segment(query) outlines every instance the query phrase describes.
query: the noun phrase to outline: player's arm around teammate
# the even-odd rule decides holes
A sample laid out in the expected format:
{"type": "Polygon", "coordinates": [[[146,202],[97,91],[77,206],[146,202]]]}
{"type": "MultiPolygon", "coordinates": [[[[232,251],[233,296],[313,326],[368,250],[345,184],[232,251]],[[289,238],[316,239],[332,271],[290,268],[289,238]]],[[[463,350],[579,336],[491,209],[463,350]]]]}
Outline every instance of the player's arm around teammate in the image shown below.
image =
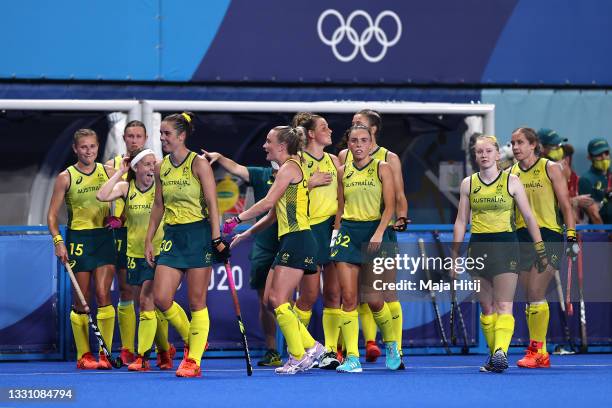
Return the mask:
{"type": "Polygon", "coordinates": [[[517,177],[498,169],[497,162],[500,156],[497,141],[493,136],[480,136],[474,147],[480,172],[465,178],[462,182],[460,190],[460,201],[454,229],[453,239],[456,244],[463,242],[466,227],[471,215],[472,232],[468,256],[481,266],[470,271],[474,279],[480,283],[477,294],[482,310],[480,323],[491,353],[481,371],[503,372],[508,366],[507,353],[514,329],[514,318],[512,314],[512,306],[518,278],[517,261],[519,254],[517,237],[513,229],[512,220],[515,205],[525,219],[529,234],[532,236],[541,268],[545,268],[548,262],[538,226],[529,206],[524,187],[517,177]]]}
{"type": "MultiPolygon", "coordinates": [[[[308,200],[307,181],[301,166],[298,154],[304,147],[305,137],[301,129],[283,126],[272,129],[268,134],[264,146],[268,161],[275,161],[281,165],[274,182],[266,196],[247,210],[232,219],[226,221],[226,225],[233,226],[243,220],[250,219],[274,208],[276,213],[280,243],[280,247],[273,265],[274,271],[268,275],[269,284],[267,296],[269,307],[274,310],[279,325],[286,340],[290,357],[284,366],[276,369],[277,374],[293,374],[309,369],[317,357],[323,354],[325,348],[314,340],[306,328],[295,315],[290,302],[303,274],[316,273],[316,244],[308,220],[308,200]]],[[[240,234],[234,238],[233,245],[239,242],[244,235],[240,234]]],[[[227,233],[232,228],[224,228],[227,233]]]]}
{"type": "MultiPolygon", "coordinates": [[[[80,129],[75,132],[72,148],[77,158],[77,162],[59,174],[56,180],[48,211],[48,225],[55,247],[55,253],[62,263],[68,262],[75,273],[76,279],[88,303],[90,282],[92,275],[94,280],[96,301],[98,306],[97,315],[98,326],[106,344],[111,345],[114,330],[115,310],[111,303],[110,289],[115,271],[114,265],[116,254],[111,230],[104,228],[104,220],[109,214],[110,208],[108,204],[98,202],[95,197],[98,190],[108,178],[108,170],[102,164],[95,161],[98,154],[99,143],[96,133],[90,129],[80,129]],[[60,206],[65,201],[69,214],[65,244],[60,234],[57,219],[60,206]]],[[[73,289],[74,303],[70,318],[77,350],[77,369],[111,369],[110,363],[101,352],[97,363],[90,351],[88,318],[73,289]]]]}
{"type": "Polygon", "coordinates": [[[378,254],[386,228],[394,213],[394,189],[391,168],[387,163],[369,156],[372,140],[371,134],[368,128],[362,125],[357,125],[352,127],[348,137],[348,144],[352,157],[340,171],[342,185],[339,209],[342,219],[331,257],[335,261],[342,295],[341,329],[347,348],[347,359],[336,370],[340,372],[362,372],[359,360],[358,339],[359,329],[357,307],[359,299],[359,274],[362,273],[362,291],[367,298],[373,312],[374,318],[381,329],[387,350],[387,367],[393,370],[398,369],[401,363],[394,332],[391,322],[391,314],[383,299],[382,293],[371,288],[365,290],[368,285],[374,281],[371,269],[367,258],[373,254],[378,254]]]}
{"type": "MultiPolygon", "coordinates": [[[[136,321],[134,302],[138,300],[140,288],[127,284],[127,229],[125,225],[125,216],[124,211],[125,203],[124,198],[120,197],[111,204],[111,215],[106,223],[107,227],[112,228],[117,252],[116,268],[119,287],[119,302],[117,308],[117,314],[122,346],[120,357],[126,366],[134,361],[136,321]]],[[[124,157],[133,157],[135,152],[143,148],[147,139],[146,129],[143,123],[137,120],[132,120],[125,125],[123,136],[127,154],[125,156],[117,155],[106,162],[106,167],[112,167],[115,171],[119,170],[124,157]]],[[[128,176],[124,173],[123,180],[128,176]]]]}
{"type": "Polygon", "coordinates": [[[179,377],[197,377],[201,375],[200,362],[207,341],[210,323],[206,302],[207,289],[210,281],[213,252],[221,262],[229,257],[229,250],[220,237],[215,185],[212,169],[206,160],[186,148],[185,141],[194,131],[193,114],[181,113],[164,117],[160,127],[160,136],[163,151],[168,154],[160,164],[156,165],[156,193],[145,241],[145,257],[151,266],[155,263],[153,238],[163,217],[165,225],[160,255],[156,262],[154,285],[154,297],[156,306],[163,311],[165,317],[177,330],[188,346],[185,356],[176,373],[179,377]],[[186,276],[188,300],[191,311],[191,323],[180,311],[173,300],[184,272],[186,276]]]}

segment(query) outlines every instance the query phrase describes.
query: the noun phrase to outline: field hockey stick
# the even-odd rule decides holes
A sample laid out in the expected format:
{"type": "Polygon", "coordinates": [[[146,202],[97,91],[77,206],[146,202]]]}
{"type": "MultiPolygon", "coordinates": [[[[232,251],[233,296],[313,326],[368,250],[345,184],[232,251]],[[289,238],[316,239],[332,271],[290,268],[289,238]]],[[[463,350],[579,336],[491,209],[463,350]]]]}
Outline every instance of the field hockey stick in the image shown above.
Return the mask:
{"type": "Polygon", "coordinates": [[[565,307],[567,312],[568,317],[569,316],[573,316],[573,305],[571,302],[571,294],[572,272],[572,268],[573,264],[572,259],[571,257],[568,257],[567,262],[567,287],[565,307]]]}
{"type": "Polygon", "coordinates": [[[88,316],[89,325],[94,333],[103,352],[107,359],[114,368],[122,368],[123,363],[120,357],[114,359],[102,336],[99,329],[93,320],[90,309],[86,301],[75,276],[68,262],[67,261],[64,265],[68,273],[74,289],[80,302],[88,316]]]}
{"type": "MultiPolygon", "coordinates": [[[[451,338],[451,343],[455,346],[457,341],[455,331],[455,326],[458,322],[463,341],[463,345],[461,350],[462,354],[469,354],[468,336],[466,326],[457,296],[454,284],[456,279],[454,275],[451,271],[447,271],[451,280],[451,312],[450,316],[451,338]]],[[[438,231],[434,231],[434,236],[441,258],[445,255],[443,246],[438,231]]]]}
{"type": "Polygon", "coordinates": [[[581,341],[580,352],[583,353],[589,352],[588,351],[587,326],[585,304],[583,292],[583,268],[582,245],[582,241],[579,237],[579,244],[580,250],[578,254],[578,283],[579,289],[580,311],[580,329],[581,341]]]}
{"type": "Polygon", "coordinates": [[[569,346],[572,353],[575,351],[575,348],[572,340],[567,318],[562,285],[561,283],[560,274],[559,270],[556,270],[554,275],[557,294],[559,301],[560,312],[560,316],[562,327],[566,341],[569,346]]]}
{"type": "Polygon", "coordinates": [[[251,376],[253,371],[251,362],[245,330],[241,315],[240,307],[236,289],[230,263],[228,258],[225,262],[225,267],[226,271],[227,279],[229,283],[231,294],[234,304],[234,308],[242,338],[242,342],[245,356],[247,375],[251,376]]]}
{"type": "MultiPolygon", "coordinates": [[[[441,316],[439,308],[436,299],[435,291],[432,289],[430,289],[430,295],[435,315],[436,320],[436,324],[440,334],[442,342],[447,354],[452,354],[448,342],[444,328],[442,324],[441,316]]],[[[427,280],[431,282],[431,278],[429,270],[427,265],[424,240],[419,237],[418,242],[419,250],[424,263],[422,267],[425,273],[427,280]]]]}

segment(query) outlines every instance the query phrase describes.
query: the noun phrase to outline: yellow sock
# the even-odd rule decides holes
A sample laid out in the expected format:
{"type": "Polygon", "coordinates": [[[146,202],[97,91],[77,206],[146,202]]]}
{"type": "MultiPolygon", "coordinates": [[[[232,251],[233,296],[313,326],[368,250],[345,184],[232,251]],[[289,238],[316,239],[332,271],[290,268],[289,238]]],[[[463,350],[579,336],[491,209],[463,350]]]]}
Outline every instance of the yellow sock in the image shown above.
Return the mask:
{"type": "Polygon", "coordinates": [[[344,339],[347,356],[352,356],[359,357],[358,341],[359,335],[359,316],[357,310],[355,310],[348,312],[341,310],[340,317],[340,328],[344,339]]]}
{"type": "Polygon", "coordinates": [[[86,314],[81,314],[71,311],[70,315],[70,319],[74,338],[77,351],[77,360],[81,358],[85,353],[90,352],[89,339],[89,335],[88,318],[86,314]]]}
{"type": "Polygon", "coordinates": [[[549,306],[547,302],[542,302],[544,303],[530,304],[529,309],[529,315],[528,324],[530,339],[530,343],[538,348],[538,352],[545,354],[547,353],[546,337],[549,321],[549,306]]]}
{"type": "Polygon", "coordinates": [[[156,318],[157,322],[157,326],[154,339],[156,345],[157,351],[168,351],[170,346],[168,339],[168,322],[163,313],[159,309],[155,309],[156,318]]]}
{"type": "Polygon", "coordinates": [[[177,331],[181,337],[184,343],[188,344],[189,338],[189,329],[190,325],[189,320],[185,312],[179,304],[174,301],[172,305],[168,310],[163,312],[164,315],[167,320],[177,331]]]}
{"type": "Polygon", "coordinates": [[[306,311],[304,311],[298,308],[297,304],[296,303],[293,307],[293,311],[294,311],[301,322],[306,328],[308,327],[312,314],[312,310],[306,311]]]}
{"type": "Polygon", "coordinates": [[[208,337],[210,322],[207,308],[203,309],[198,311],[192,311],[191,316],[192,316],[189,333],[189,358],[193,359],[199,367],[208,337]]]}
{"type": "Polygon", "coordinates": [[[324,308],[323,311],[322,322],[324,333],[325,341],[325,345],[326,349],[336,353],[337,350],[338,338],[340,333],[341,333],[339,324],[340,326],[339,318],[340,320],[341,309],[337,308],[324,308]]]}
{"type": "Polygon", "coordinates": [[[361,327],[365,342],[371,341],[375,341],[376,337],[376,323],[373,317],[373,315],[367,303],[364,303],[359,305],[357,309],[360,322],[361,322],[361,327]]]}
{"type": "Polygon", "coordinates": [[[114,307],[111,305],[106,305],[108,306],[99,307],[97,313],[97,324],[103,339],[110,351],[112,347],[113,338],[115,323],[115,317],[116,315],[114,307]]]}
{"type": "Polygon", "coordinates": [[[156,316],[155,311],[141,311],[139,317],[140,318],[138,330],[138,354],[143,356],[151,349],[157,328],[157,320],[156,316]]]}
{"type": "Polygon", "coordinates": [[[495,350],[495,325],[498,317],[497,312],[489,315],[480,314],[480,321],[481,327],[489,349],[489,352],[492,354],[495,350]]]}
{"type": "Polygon", "coordinates": [[[500,348],[507,353],[511,340],[514,330],[515,322],[514,317],[510,314],[498,314],[497,320],[495,324],[494,339],[495,337],[494,346],[494,351],[500,348]]]}
{"type": "Polygon", "coordinates": [[[289,303],[284,303],[274,310],[278,324],[285,338],[287,344],[288,352],[295,358],[299,360],[304,356],[304,347],[302,341],[302,337],[300,333],[300,323],[295,313],[293,312],[289,303]]]}
{"type": "Polygon", "coordinates": [[[395,301],[387,303],[392,317],[392,324],[395,335],[395,339],[397,343],[400,355],[403,355],[402,349],[403,327],[403,312],[401,304],[399,301],[395,301]]]}
{"type": "Polygon", "coordinates": [[[130,352],[134,352],[134,342],[136,327],[136,318],[133,301],[125,302],[120,301],[117,308],[117,314],[122,345],[122,348],[128,349],[130,352]]]}
{"type": "Polygon", "coordinates": [[[380,311],[372,313],[375,321],[382,334],[383,340],[385,342],[395,341],[396,339],[395,333],[392,322],[392,318],[390,310],[388,304],[385,302],[383,307],[380,311]]]}
{"type": "Polygon", "coordinates": [[[303,346],[305,349],[309,349],[315,345],[315,340],[309,332],[306,326],[300,321],[299,322],[299,328],[303,346]]]}

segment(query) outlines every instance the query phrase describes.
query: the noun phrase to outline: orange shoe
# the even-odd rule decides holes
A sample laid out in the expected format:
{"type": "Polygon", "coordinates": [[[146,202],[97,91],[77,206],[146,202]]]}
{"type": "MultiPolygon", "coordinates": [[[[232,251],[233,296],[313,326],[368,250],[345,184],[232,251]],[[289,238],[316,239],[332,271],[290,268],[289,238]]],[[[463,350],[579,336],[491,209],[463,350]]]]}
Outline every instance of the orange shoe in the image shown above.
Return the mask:
{"type": "Polygon", "coordinates": [[[381,351],[375,341],[368,341],[366,345],[366,362],[376,362],[377,358],[381,356],[381,351]]]}
{"type": "Polygon", "coordinates": [[[548,353],[544,354],[543,353],[539,353],[537,348],[531,346],[526,349],[526,353],[524,357],[517,361],[517,366],[521,368],[550,368],[550,357],[548,353]]]}
{"type": "Polygon", "coordinates": [[[128,365],[133,362],[135,361],[135,354],[128,349],[126,348],[122,348],[120,352],[120,357],[124,365],[128,365]]]}
{"type": "Polygon", "coordinates": [[[87,352],[82,355],[80,359],[77,360],[77,369],[86,370],[94,370],[98,368],[98,363],[91,352],[87,352]]]}
{"type": "Polygon", "coordinates": [[[342,364],[344,360],[344,354],[342,349],[342,345],[337,345],[337,350],[336,359],[340,362],[338,363],[342,364]]]}
{"type": "Polygon", "coordinates": [[[137,355],[135,359],[132,363],[128,365],[128,370],[131,371],[150,371],[150,364],[149,360],[144,358],[143,356],[137,355]]]}
{"type": "Polygon", "coordinates": [[[176,377],[187,377],[192,378],[197,377],[201,377],[201,369],[193,359],[188,358],[182,361],[179,367],[176,372],[176,377]]]}
{"type": "Polygon", "coordinates": [[[97,369],[100,370],[109,370],[113,369],[111,364],[108,360],[106,356],[103,352],[99,352],[99,359],[97,369]]]}
{"type": "Polygon", "coordinates": [[[156,366],[161,370],[168,370],[173,368],[173,359],[176,353],[176,349],[172,343],[167,351],[158,351],[157,356],[157,361],[156,366]]]}

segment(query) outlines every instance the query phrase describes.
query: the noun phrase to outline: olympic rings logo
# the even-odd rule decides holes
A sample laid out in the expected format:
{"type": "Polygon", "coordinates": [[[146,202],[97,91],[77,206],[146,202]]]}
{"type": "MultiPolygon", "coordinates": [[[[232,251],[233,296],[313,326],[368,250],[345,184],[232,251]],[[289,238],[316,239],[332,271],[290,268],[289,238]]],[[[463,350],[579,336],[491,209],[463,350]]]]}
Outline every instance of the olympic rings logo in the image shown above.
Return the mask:
{"type": "Polygon", "coordinates": [[[388,10],[382,11],[373,22],[371,16],[364,10],[354,10],[345,21],[343,16],[336,9],[328,9],[321,14],[317,23],[317,29],[320,40],[325,44],[331,47],[334,55],[340,62],[349,62],[353,60],[359,52],[368,61],[372,63],[376,63],[380,61],[385,57],[388,48],[397,44],[400,39],[402,32],[402,26],[400,18],[395,12],[388,10]],[[397,31],[394,37],[390,41],[384,30],[380,29],[380,23],[386,17],[393,19],[397,27],[397,31]],[[334,31],[331,38],[327,38],[322,31],[323,22],[329,17],[338,19],[339,25],[334,31]],[[372,39],[373,37],[382,47],[380,54],[373,56],[368,54],[365,47],[372,39]],[[346,37],[354,47],[351,53],[347,55],[342,55],[338,50],[337,45],[346,37]],[[362,17],[366,20],[368,27],[359,35],[352,26],[353,20],[358,17],[362,17]]]}

